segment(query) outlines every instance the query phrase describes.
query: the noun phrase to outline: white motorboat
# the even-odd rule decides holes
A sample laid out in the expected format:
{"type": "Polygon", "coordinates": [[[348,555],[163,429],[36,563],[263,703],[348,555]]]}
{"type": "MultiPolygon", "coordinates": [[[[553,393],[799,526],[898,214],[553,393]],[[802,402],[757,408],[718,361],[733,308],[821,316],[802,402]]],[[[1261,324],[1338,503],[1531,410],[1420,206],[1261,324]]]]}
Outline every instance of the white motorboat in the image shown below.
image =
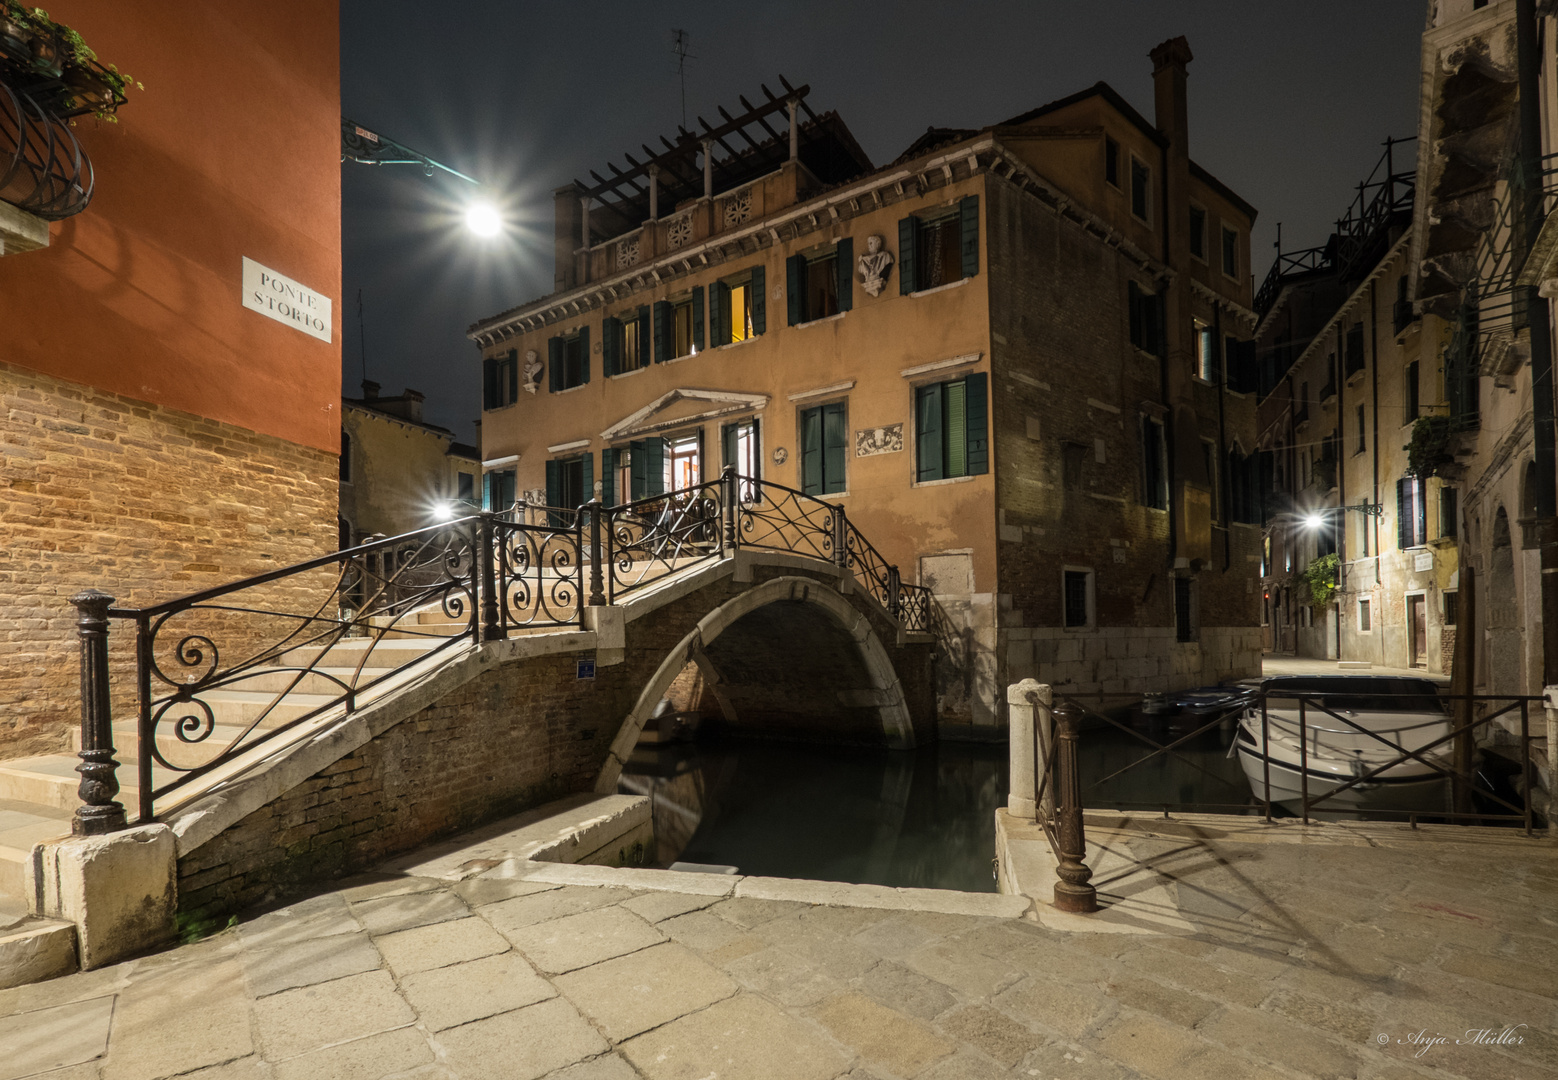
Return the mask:
{"type": "Polygon", "coordinates": [[[1268,774],[1272,802],[1300,812],[1306,788],[1312,811],[1446,811],[1451,788],[1448,774],[1433,767],[1450,768],[1452,720],[1432,681],[1408,677],[1359,675],[1355,676],[1281,676],[1265,679],[1267,728],[1263,739],[1261,705],[1257,697],[1243,713],[1234,747],[1256,800],[1265,801],[1268,774]],[[1384,766],[1380,773],[1314,805],[1316,799],[1384,766]],[[1404,758],[1403,751],[1421,752],[1423,760],[1404,758]],[[1301,725],[1300,694],[1304,702],[1301,725]]]}

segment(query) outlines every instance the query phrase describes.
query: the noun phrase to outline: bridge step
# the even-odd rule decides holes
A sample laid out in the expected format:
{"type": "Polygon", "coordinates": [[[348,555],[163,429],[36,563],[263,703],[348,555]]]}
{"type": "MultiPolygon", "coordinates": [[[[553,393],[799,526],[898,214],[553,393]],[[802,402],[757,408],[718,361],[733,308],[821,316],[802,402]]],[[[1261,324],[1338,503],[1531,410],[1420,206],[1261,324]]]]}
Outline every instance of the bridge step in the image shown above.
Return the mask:
{"type": "Polygon", "coordinates": [[[14,900],[9,903],[0,902],[0,990],[58,977],[77,970],[76,929],[73,923],[29,916],[24,905],[18,905],[14,900]]]}
{"type": "Polygon", "coordinates": [[[391,669],[410,663],[436,648],[444,640],[431,638],[376,640],[365,638],[346,638],[328,646],[312,645],[303,646],[287,651],[281,658],[282,664],[303,666],[322,659],[328,666],[356,668],[360,664],[366,669],[391,669]]]}

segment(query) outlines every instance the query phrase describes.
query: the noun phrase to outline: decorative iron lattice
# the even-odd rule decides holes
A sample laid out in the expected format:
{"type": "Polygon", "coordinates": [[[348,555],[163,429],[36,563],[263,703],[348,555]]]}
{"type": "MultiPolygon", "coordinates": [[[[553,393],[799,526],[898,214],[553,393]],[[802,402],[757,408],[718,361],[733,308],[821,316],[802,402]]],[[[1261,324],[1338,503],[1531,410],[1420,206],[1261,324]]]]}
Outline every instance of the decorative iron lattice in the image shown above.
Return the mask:
{"type": "Polygon", "coordinates": [[[722,557],[721,528],[724,480],[715,480],[607,509],[601,509],[604,537],[607,598],[613,604],[617,597],[652,583],[694,564],[722,557]]]}
{"type": "Polygon", "coordinates": [[[84,211],[92,199],[95,182],[93,166],[64,118],[30,94],[0,82],[0,200],[46,220],[61,220],[84,211]]]}

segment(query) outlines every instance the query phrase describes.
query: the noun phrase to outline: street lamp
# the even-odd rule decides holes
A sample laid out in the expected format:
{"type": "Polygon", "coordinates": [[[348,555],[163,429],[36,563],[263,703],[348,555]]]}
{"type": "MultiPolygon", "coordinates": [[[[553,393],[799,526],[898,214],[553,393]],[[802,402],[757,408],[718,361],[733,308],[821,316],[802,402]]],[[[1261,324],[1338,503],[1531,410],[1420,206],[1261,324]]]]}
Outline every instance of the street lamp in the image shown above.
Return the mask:
{"type": "MultiPolygon", "coordinates": [[[[388,137],[370,130],[343,116],[341,120],[342,146],[342,160],[371,165],[420,165],[427,176],[431,177],[438,169],[480,188],[479,181],[388,137]]],[[[505,229],[503,214],[490,200],[478,197],[467,203],[463,215],[466,226],[472,233],[483,238],[498,237],[505,229]]]]}

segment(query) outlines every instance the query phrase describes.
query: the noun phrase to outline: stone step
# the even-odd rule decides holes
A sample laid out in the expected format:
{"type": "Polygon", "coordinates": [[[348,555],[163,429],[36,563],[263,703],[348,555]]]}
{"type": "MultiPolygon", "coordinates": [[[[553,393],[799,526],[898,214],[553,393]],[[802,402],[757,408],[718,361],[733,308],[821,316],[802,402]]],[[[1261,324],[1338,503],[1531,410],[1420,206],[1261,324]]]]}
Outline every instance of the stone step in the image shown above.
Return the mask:
{"type": "MultiPolygon", "coordinates": [[[[80,775],[74,770],[81,760],[73,754],[52,754],[0,762],[0,800],[27,803],[51,810],[72,814],[79,801],[80,775]]],[[[118,801],[125,805],[133,818],[138,795],[135,768],[121,765],[117,773],[121,786],[118,801]]]]}
{"type": "Polygon", "coordinates": [[[13,902],[0,901],[0,989],[6,989],[57,977],[77,971],[76,928],[72,923],[28,915],[24,905],[19,907],[13,902]]]}
{"type": "Polygon", "coordinates": [[[53,806],[11,799],[0,798],[0,896],[22,897],[24,892],[25,864],[34,845],[70,834],[72,808],[68,810],[53,806]]]}
{"type": "Polygon", "coordinates": [[[303,666],[319,661],[331,667],[346,667],[355,669],[360,663],[365,670],[396,668],[416,660],[441,644],[440,638],[376,640],[363,638],[347,638],[328,646],[308,645],[289,650],[282,658],[283,664],[303,666]]]}
{"type": "Polygon", "coordinates": [[[294,669],[261,667],[254,669],[243,678],[230,684],[231,692],[272,695],[286,691],[290,695],[316,695],[329,698],[339,697],[354,678],[359,682],[377,677],[383,670],[378,668],[364,668],[360,675],[355,667],[333,666],[319,666],[304,674],[294,669]]]}

